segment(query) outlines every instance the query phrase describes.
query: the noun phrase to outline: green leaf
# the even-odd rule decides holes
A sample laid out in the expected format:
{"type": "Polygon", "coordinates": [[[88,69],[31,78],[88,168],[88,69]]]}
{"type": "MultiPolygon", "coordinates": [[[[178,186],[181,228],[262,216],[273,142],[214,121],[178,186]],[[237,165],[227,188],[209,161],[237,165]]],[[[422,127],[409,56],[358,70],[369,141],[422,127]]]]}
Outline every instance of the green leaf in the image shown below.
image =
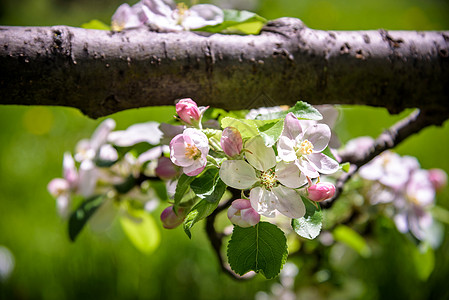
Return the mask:
{"type": "Polygon", "coordinates": [[[334,239],[345,244],[353,249],[358,252],[361,256],[366,258],[371,256],[371,250],[362,236],[360,236],[357,232],[350,228],[344,225],[340,225],[334,229],[333,234],[334,239]]]}
{"type": "Polygon", "coordinates": [[[247,34],[257,34],[266,22],[266,19],[252,12],[246,11],[231,10],[223,10],[224,15],[224,19],[222,23],[215,25],[210,25],[194,30],[197,31],[208,32],[215,33],[222,32],[225,30],[229,30],[230,32],[234,32],[237,30],[242,33],[247,34]],[[249,26],[240,26],[244,24],[249,26]]]}
{"type": "Polygon", "coordinates": [[[225,183],[220,179],[218,177],[218,179],[214,188],[212,192],[204,197],[204,201],[205,200],[211,203],[218,203],[221,199],[223,196],[225,192],[227,187],[225,183]]]}
{"type": "Polygon", "coordinates": [[[150,183],[151,188],[152,188],[155,190],[156,194],[160,200],[167,200],[168,197],[167,192],[166,185],[164,181],[155,180],[151,180],[150,183]]]}
{"type": "Polygon", "coordinates": [[[176,188],[174,198],[174,206],[176,211],[182,199],[185,194],[189,189],[190,187],[190,183],[196,178],[185,174],[182,174],[179,179],[176,188]]]}
{"type": "Polygon", "coordinates": [[[87,199],[83,202],[81,204],[71,215],[69,219],[68,226],[70,240],[74,242],[76,238],[83,228],[89,219],[101,205],[104,199],[104,195],[97,195],[87,199]]]}
{"type": "Polygon", "coordinates": [[[299,235],[305,238],[309,239],[313,239],[317,237],[321,231],[323,218],[323,214],[319,206],[315,206],[310,200],[303,198],[303,201],[306,207],[306,212],[305,216],[298,219],[292,219],[291,224],[294,231],[299,235]]]}
{"type": "Polygon", "coordinates": [[[250,120],[235,119],[237,118],[228,117],[226,117],[222,119],[221,123],[221,127],[223,128],[230,127],[228,126],[234,127],[239,130],[240,133],[243,139],[245,138],[249,138],[255,136],[259,134],[259,131],[256,125],[253,123],[247,122],[250,120]]]}
{"type": "Polygon", "coordinates": [[[227,252],[228,260],[232,269],[239,275],[243,275],[252,270],[263,275],[268,279],[273,278],[278,275],[287,258],[288,253],[287,248],[287,241],[283,232],[275,225],[265,222],[260,222],[254,226],[247,228],[242,228],[238,226],[234,226],[233,233],[228,245],[227,252]]]}
{"type": "Polygon", "coordinates": [[[293,107],[286,111],[276,112],[265,115],[260,115],[256,118],[259,120],[272,119],[284,119],[287,114],[291,112],[299,119],[317,120],[321,120],[323,118],[320,112],[311,105],[307,103],[302,101],[298,101],[293,107]]]}
{"type": "Polygon", "coordinates": [[[279,121],[263,125],[263,126],[259,127],[260,134],[262,137],[264,141],[266,146],[271,147],[276,143],[281,135],[282,132],[284,127],[284,120],[279,120],[279,121]]]}
{"type": "Polygon", "coordinates": [[[82,28],[89,29],[106,30],[110,30],[110,26],[109,26],[102,22],[96,19],[94,19],[90,21],[81,25],[82,28]]]}
{"type": "Polygon", "coordinates": [[[190,231],[194,224],[210,215],[213,211],[217,208],[219,201],[214,202],[212,203],[206,200],[207,199],[203,199],[194,206],[186,217],[184,221],[183,227],[185,232],[188,236],[190,239],[191,237],[191,233],[190,231]]]}
{"type": "Polygon", "coordinates": [[[413,247],[413,260],[415,267],[416,274],[419,279],[425,282],[431,274],[434,269],[435,263],[435,255],[433,249],[426,243],[420,245],[420,247],[413,247]]]}
{"type": "Polygon", "coordinates": [[[128,192],[135,186],[136,182],[135,178],[131,175],[129,175],[125,180],[123,183],[118,184],[114,185],[115,189],[120,193],[124,194],[128,192]]]}
{"type": "Polygon", "coordinates": [[[203,173],[192,181],[190,185],[190,186],[195,193],[199,196],[205,194],[210,194],[213,190],[219,177],[219,169],[217,168],[209,168],[203,173]]]}
{"type": "Polygon", "coordinates": [[[134,210],[129,212],[132,218],[125,216],[120,216],[120,223],[126,235],[136,248],[141,252],[145,254],[151,254],[159,246],[160,242],[160,233],[156,223],[153,217],[149,214],[143,210],[134,210]]]}
{"type": "Polygon", "coordinates": [[[329,147],[328,146],[321,152],[324,154],[329,157],[338,162],[338,161],[332,153],[329,147]]]}
{"type": "Polygon", "coordinates": [[[351,163],[348,162],[344,163],[340,165],[342,170],[347,173],[348,171],[349,173],[350,168],[350,164],[351,163]]]}

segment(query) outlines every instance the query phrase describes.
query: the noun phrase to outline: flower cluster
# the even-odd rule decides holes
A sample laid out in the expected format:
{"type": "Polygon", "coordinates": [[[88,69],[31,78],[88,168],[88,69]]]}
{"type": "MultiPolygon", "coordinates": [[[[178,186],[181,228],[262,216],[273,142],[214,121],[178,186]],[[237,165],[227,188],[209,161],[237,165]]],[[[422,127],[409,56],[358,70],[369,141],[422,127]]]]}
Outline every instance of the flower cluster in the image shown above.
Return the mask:
{"type": "Polygon", "coordinates": [[[180,2],[177,6],[172,0],[142,0],[130,7],[127,3],[120,5],[112,17],[111,25],[112,31],[120,31],[124,29],[135,28],[146,26],[150,26],[157,30],[176,31],[195,29],[210,25],[215,25],[224,21],[224,12],[219,8],[210,4],[203,4],[195,5],[189,8],[184,4],[180,2]]]}
{"type": "MultiPolygon", "coordinates": [[[[447,175],[442,169],[435,169],[427,170],[421,169],[420,165],[416,158],[409,156],[401,156],[393,152],[386,151],[361,168],[359,173],[362,178],[370,182],[370,187],[366,194],[371,204],[376,205],[381,204],[392,205],[393,209],[393,218],[397,228],[400,232],[405,233],[409,232],[419,240],[424,241],[435,240],[434,233],[436,225],[430,210],[435,203],[435,194],[447,184],[447,175]]],[[[360,143],[366,143],[366,138],[364,138],[360,143]]],[[[358,143],[357,140],[351,143],[358,143]]]]}
{"type": "Polygon", "coordinates": [[[214,160],[219,165],[219,177],[227,186],[244,191],[249,190],[249,203],[240,198],[230,209],[229,218],[236,224],[244,227],[254,225],[256,218],[253,213],[274,218],[276,211],[290,218],[296,219],[304,216],[306,211],[302,198],[310,196],[313,201],[322,201],[333,196],[335,189],[331,183],[325,184],[323,189],[323,183],[313,185],[311,179],[318,178],[320,173],[329,174],[336,172],[339,168],[339,164],[334,160],[321,152],[327,147],[331,136],[331,131],[327,125],[312,123],[297,119],[293,113],[288,113],[284,120],[284,125],[275,149],[266,145],[261,135],[256,135],[243,140],[242,135],[236,127],[228,126],[222,130],[219,143],[214,141],[215,135],[209,139],[201,129],[201,119],[205,110],[200,108],[190,99],[181,99],[176,106],[176,110],[180,119],[188,126],[182,133],[174,137],[170,143],[170,158],[174,164],[183,168],[183,172],[189,176],[195,176],[201,173],[206,167],[209,160],[214,160]],[[239,213],[243,206],[249,209],[249,213],[239,213]],[[209,155],[210,148],[213,148],[213,154],[209,155]],[[251,208],[247,207],[250,202],[251,208]]]}

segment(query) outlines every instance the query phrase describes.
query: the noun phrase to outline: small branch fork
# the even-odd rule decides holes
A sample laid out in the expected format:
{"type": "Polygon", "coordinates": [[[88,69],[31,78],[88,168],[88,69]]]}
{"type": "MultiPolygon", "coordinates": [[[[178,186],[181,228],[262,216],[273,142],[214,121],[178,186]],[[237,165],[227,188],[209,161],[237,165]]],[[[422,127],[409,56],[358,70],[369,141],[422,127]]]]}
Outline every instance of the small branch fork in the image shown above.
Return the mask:
{"type": "MultiPolygon", "coordinates": [[[[323,209],[329,209],[341,195],[345,185],[359,169],[361,167],[386,150],[394,148],[400,143],[412,135],[431,125],[436,125],[441,126],[445,120],[449,118],[449,110],[445,111],[417,110],[401,120],[385,131],[375,140],[369,150],[363,153],[351,153],[343,151],[340,153],[341,163],[349,162],[351,166],[350,170],[338,179],[336,185],[336,195],[330,200],[320,204],[323,209]]],[[[206,233],[216,254],[222,270],[232,278],[238,280],[246,280],[252,277],[239,276],[233,272],[223,258],[221,250],[225,234],[216,230],[214,223],[217,215],[228,208],[235,199],[240,198],[240,191],[235,189],[230,188],[233,196],[229,200],[222,204],[210,215],[206,218],[206,233]]]]}

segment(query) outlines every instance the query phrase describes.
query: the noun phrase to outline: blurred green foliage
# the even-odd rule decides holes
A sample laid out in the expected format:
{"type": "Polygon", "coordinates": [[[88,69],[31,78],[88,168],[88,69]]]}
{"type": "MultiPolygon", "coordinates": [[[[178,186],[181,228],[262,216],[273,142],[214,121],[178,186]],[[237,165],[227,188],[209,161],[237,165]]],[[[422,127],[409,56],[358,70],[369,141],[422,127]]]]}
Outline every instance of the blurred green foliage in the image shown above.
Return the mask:
{"type": "MultiPolygon", "coordinates": [[[[266,281],[260,277],[244,283],[234,281],[221,272],[201,224],[192,229],[192,240],[188,239],[182,229],[164,230],[158,222],[162,234],[160,247],[148,257],[137,250],[128,241],[117,221],[107,232],[94,233],[87,228],[80,235],[76,243],[69,242],[66,223],[57,216],[54,199],[47,192],[46,185],[52,178],[60,176],[63,153],[74,149],[77,141],[90,135],[101,120],[91,120],[71,108],[1,106],[0,114],[0,244],[9,248],[15,258],[15,268],[9,278],[0,280],[0,299],[212,299],[252,299],[258,290],[269,290],[269,284],[278,280],[266,281]]],[[[435,268],[426,282],[409,261],[417,256],[410,240],[396,231],[390,220],[381,217],[374,231],[380,238],[371,242],[374,255],[361,259],[356,252],[342,244],[322,251],[330,256],[330,260],[317,261],[317,256],[296,256],[291,259],[301,268],[296,283],[303,297],[323,295],[336,299],[449,299],[446,280],[449,276],[449,240],[447,232],[444,243],[435,253],[435,268]]],[[[373,29],[440,30],[449,28],[449,4],[443,0],[421,1],[423,0],[371,1],[260,0],[253,10],[268,20],[284,16],[299,17],[311,28],[343,30],[373,29]]],[[[3,0],[0,4],[0,25],[53,25],[62,24],[76,26],[97,19],[108,24],[111,16],[122,1],[110,0],[3,0]]],[[[417,156],[423,168],[442,168],[449,173],[449,161],[446,150],[449,146],[449,122],[442,127],[428,128],[407,140],[397,148],[398,153],[417,156]]],[[[391,117],[385,109],[361,107],[342,107],[342,116],[335,129],[343,143],[356,136],[367,135],[375,137],[408,112],[391,117]]],[[[132,124],[149,120],[168,121],[174,112],[173,106],[131,110],[112,115],[121,130],[132,124]]],[[[313,252],[319,245],[315,239],[301,245],[305,252],[313,252]]],[[[449,194],[447,189],[438,198],[439,205],[449,208],[449,194]]],[[[164,205],[153,214],[156,220],[164,205]]]]}

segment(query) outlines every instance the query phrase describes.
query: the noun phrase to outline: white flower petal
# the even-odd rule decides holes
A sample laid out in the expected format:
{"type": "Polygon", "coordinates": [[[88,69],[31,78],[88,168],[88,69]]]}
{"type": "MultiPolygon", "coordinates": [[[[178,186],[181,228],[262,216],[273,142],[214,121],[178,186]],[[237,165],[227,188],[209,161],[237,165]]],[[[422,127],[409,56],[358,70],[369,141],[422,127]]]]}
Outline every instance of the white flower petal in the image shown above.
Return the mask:
{"type": "Polygon", "coordinates": [[[275,155],[274,150],[270,147],[265,146],[262,136],[255,136],[248,140],[245,145],[245,149],[248,150],[245,154],[245,156],[249,163],[255,168],[261,171],[265,171],[275,166],[276,164],[276,159],[275,155]]]}
{"type": "Polygon", "coordinates": [[[135,145],[142,142],[146,142],[152,145],[159,144],[162,134],[161,130],[159,128],[159,123],[155,122],[145,122],[147,123],[136,124],[129,127],[126,130],[111,132],[108,137],[109,142],[121,147],[126,147],[135,145]]]}
{"type": "Polygon", "coordinates": [[[79,171],[79,182],[78,191],[82,196],[87,197],[92,196],[94,192],[97,183],[98,175],[98,171],[94,164],[91,160],[86,160],[81,163],[79,171]]]}
{"type": "Polygon", "coordinates": [[[299,194],[294,190],[280,185],[277,187],[273,188],[273,191],[276,196],[278,201],[276,207],[279,212],[286,216],[290,218],[300,218],[304,216],[306,211],[305,206],[299,194]]]}
{"type": "Polygon", "coordinates": [[[203,27],[209,25],[215,25],[223,22],[224,15],[222,10],[216,6],[208,4],[198,4],[200,5],[195,5],[191,7],[188,11],[188,15],[182,23],[185,29],[195,29],[203,27]]]}
{"type": "Polygon", "coordinates": [[[330,140],[331,135],[331,131],[330,129],[327,125],[323,124],[314,124],[307,128],[304,134],[303,139],[303,140],[307,140],[311,142],[313,146],[313,151],[316,152],[320,152],[324,150],[327,146],[330,140]]]}
{"type": "Polygon", "coordinates": [[[99,150],[100,146],[106,143],[108,136],[115,127],[116,125],[115,121],[112,119],[106,119],[99,125],[92,135],[91,139],[90,140],[90,146],[95,152],[95,153],[99,150]]]}
{"type": "Polygon", "coordinates": [[[238,189],[247,189],[254,185],[258,180],[254,168],[243,160],[228,160],[223,162],[219,172],[219,176],[224,183],[229,186],[238,189]]]}
{"type": "Polygon", "coordinates": [[[184,142],[176,142],[172,144],[171,145],[170,149],[171,147],[170,157],[172,161],[174,164],[182,167],[186,167],[192,165],[193,161],[193,159],[186,157],[185,152],[186,154],[186,150],[184,142]]]}
{"type": "Polygon", "coordinates": [[[403,213],[396,214],[394,217],[394,221],[399,232],[404,233],[408,232],[408,227],[407,216],[405,212],[401,212],[403,213]]]}
{"type": "Polygon", "coordinates": [[[276,167],[275,173],[279,182],[285,186],[291,188],[298,188],[306,183],[307,183],[307,179],[300,171],[296,164],[292,163],[279,162],[276,167]]]}
{"type": "Polygon", "coordinates": [[[277,199],[274,193],[268,191],[260,187],[256,187],[250,190],[250,200],[252,208],[259,214],[263,215],[270,218],[275,216],[275,211],[277,204],[277,199]]]}
{"type": "Polygon", "coordinates": [[[294,148],[295,144],[296,146],[296,141],[286,136],[281,136],[278,141],[277,148],[278,152],[278,156],[283,160],[289,162],[294,161],[297,157],[294,148]]]}
{"type": "Polygon", "coordinates": [[[330,174],[334,173],[339,169],[339,165],[338,162],[325,155],[321,153],[313,153],[309,155],[308,154],[307,158],[314,168],[318,171],[323,174],[330,174]]]}
{"type": "Polygon", "coordinates": [[[313,178],[319,177],[319,174],[309,161],[303,157],[298,158],[300,159],[295,160],[295,163],[303,174],[308,177],[313,178]]]}

